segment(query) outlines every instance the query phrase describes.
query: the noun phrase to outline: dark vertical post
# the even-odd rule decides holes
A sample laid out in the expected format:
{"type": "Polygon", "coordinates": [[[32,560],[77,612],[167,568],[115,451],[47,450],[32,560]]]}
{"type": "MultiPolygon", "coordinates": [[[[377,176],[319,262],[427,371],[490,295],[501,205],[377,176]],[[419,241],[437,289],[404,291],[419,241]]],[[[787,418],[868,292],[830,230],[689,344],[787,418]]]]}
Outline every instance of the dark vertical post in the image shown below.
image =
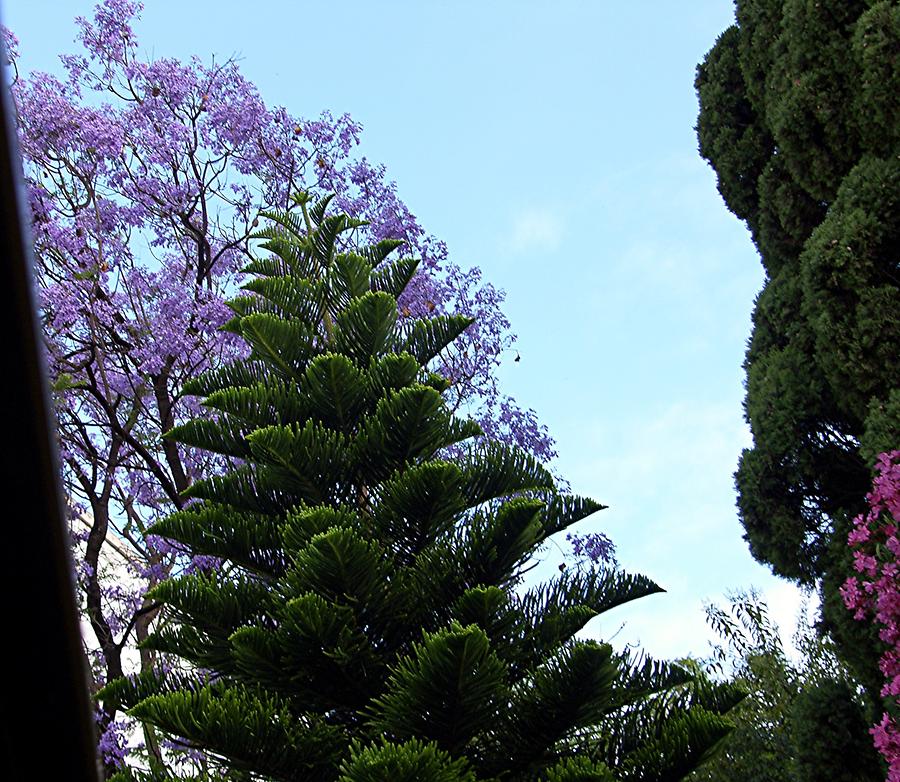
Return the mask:
{"type": "MultiPolygon", "coordinates": [[[[85,663],[76,608],[69,549],[59,483],[58,460],[34,302],[31,245],[12,104],[5,79],[0,92],[0,312],[0,337],[2,341],[2,383],[6,393],[2,450],[3,515],[0,524],[0,640],[3,658],[0,719],[0,776],[3,780],[64,779],[68,782],[96,782],[99,778],[85,663]]],[[[6,63],[6,54],[0,41],[0,61],[6,63]]]]}

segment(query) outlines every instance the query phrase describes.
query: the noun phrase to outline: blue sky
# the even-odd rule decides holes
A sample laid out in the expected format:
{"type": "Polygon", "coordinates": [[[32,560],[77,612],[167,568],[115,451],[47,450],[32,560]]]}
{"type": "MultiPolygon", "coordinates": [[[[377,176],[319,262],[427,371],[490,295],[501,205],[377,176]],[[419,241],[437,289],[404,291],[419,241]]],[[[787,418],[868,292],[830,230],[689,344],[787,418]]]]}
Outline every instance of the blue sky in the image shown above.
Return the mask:
{"type": "MultiPolygon", "coordinates": [[[[732,475],[741,449],[751,439],[742,418],[742,363],[754,297],[762,285],[762,269],[745,227],[727,211],[715,188],[715,176],[696,151],[694,69],[733,17],[728,0],[616,2],[575,0],[494,2],[343,1],[339,6],[270,0],[254,8],[232,0],[148,0],[137,33],[144,50],[157,56],[237,58],[267,103],[303,116],[348,112],[364,126],[360,153],[386,166],[402,197],[427,231],[444,240],[459,266],[481,266],[485,279],[507,292],[505,310],[519,339],[520,362],[508,361],[502,372],[503,390],[537,411],[558,441],[558,470],[576,490],[611,506],[580,527],[602,529],[616,542],[623,567],[655,578],[668,592],[619,609],[588,626],[589,634],[642,645],[655,656],[705,655],[708,649],[701,600],[720,600],[726,590],[755,585],[767,595],[775,618],[788,625],[797,605],[797,591],[751,560],[736,516],[732,475]]],[[[4,4],[4,21],[20,38],[21,70],[59,70],[56,54],[75,50],[73,17],[91,15],[91,0],[21,0],[4,4]]],[[[560,559],[551,552],[539,573],[549,577],[560,559]]]]}

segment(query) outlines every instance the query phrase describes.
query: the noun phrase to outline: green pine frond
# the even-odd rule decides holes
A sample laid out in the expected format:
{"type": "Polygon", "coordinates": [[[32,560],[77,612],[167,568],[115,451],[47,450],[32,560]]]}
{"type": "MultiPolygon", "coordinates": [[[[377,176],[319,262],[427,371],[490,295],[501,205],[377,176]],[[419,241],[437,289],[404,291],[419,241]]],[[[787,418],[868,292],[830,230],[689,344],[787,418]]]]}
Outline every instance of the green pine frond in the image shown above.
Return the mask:
{"type": "MultiPolygon", "coordinates": [[[[373,268],[378,268],[392,251],[406,244],[405,240],[388,238],[371,245],[368,245],[360,251],[373,268]]],[[[394,293],[395,297],[399,295],[394,293]]]]}
{"type": "Polygon", "coordinates": [[[281,664],[285,685],[308,705],[321,712],[339,709],[360,710],[377,691],[383,680],[384,663],[361,627],[358,608],[337,604],[315,593],[307,593],[287,602],[279,613],[278,641],[282,650],[281,664]],[[321,681],[331,682],[328,688],[321,688],[321,681]]]}
{"type": "Polygon", "coordinates": [[[238,386],[221,389],[210,394],[203,402],[203,406],[221,411],[244,422],[251,428],[302,422],[311,416],[311,406],[309,401],[300,391],[296,383],[284,381],[278,378],[270,378],[266,381],[250,386],[238,386]]]}
{"type": "MultiPolygon", "coordinates": [[[[373,271],[370,277],[370,288],[375,291],[384,291],[396,299],[400,297],[415,274],[420,262],[419,260],[411,257],[405,257],[388,264],[384,264],[373,271]]],[[[378,266],[379,261],[372,266],[378,266]]]]}
{"type": "MultiPolygon", "coordinates": [[[[479,438],[484,436],[484,432],[481,426],[474,419],[463,419],[454,417],[449,422],[445,439],[445,446],[453,445],[474,438],[479,438]]],[[[441,393],[441,389],[435,388],[438,393],[441,393]]],[[[434,386],[428,386],[434,388],[434,386]]]]}
{"type": "Polygon", "coordinates": [[[433,318],[427,319],[417,319],[403,329],[407,334],[398,349],[412,354],[422,366],[435,358],[448,346],[454,341],[475,321],[471,318],[455,315],[444,315],[433,318]]]}
{"type": "Polygon", "coordinates": [[[612,686],[618,673],[611,646],[590,641],[570,644],[551,660],[536,670],[516,687],[509,705],[501,717],[500,738],[503,756],[497,760],[499,768],[515,769],[521,775],[531,774],[558,761],[553,747],[579,729],[600,721],[608,711],[612,686]]]}
{"type": "Polygon", "coordinates": [[[390,393],[379,401],[373,414],[366,419],[355,443],[354,456],[367,478],[376,481],[382,480],[398,469],[417,459],[430,456],[446,444],[449,419],[449,414],[440,395],[432,389],[419,385],[414,385],[390,393]]]}
{"type": "Polygon", "coordinates": [[[313,538],[333,528],[355,530],[361,529],[362,525],[359,516],[353,511],[343,507],[335,508],[321,505],[313,507],[302,507],[292,510],[286,517],[282,530],[282,540],[286,552],[295,552],[305,548],[309,545],[313,538]]]}
{"type": "Polygon", "coordinates": [[[619,782],[605,763],[596,763],[583,756],[566,759],[548,768],[542,778],[542,782],[619,782]]]}
{"type": "MultiPolygon", "coordinates": [[[[310,651],[314,649],[330,656],[334,659],[348,659],[360,649],[368,646],[366,638],[355,625],[354,611],[349,606],[336,604],[315,593],[310,592],[288,601],[279,613],[280,631],[288,640],[301,643],[310,651]]],[[[304,650],[299,648],[301,658],[304,650]]]]}
{"type": "Polygon", "coordinates": [[[304,241],[306,238],[306,227],[302,215],[295,211],[283,210],[268,210],[260,212],[260,217],[272,221],[266,226],[252,236],[252,238],[258,238],[273,228],[272,223],[279,227],[295,241],[304,241]]]}
{"type": "MultiPolygon", "coordinates": [[[[496,513],[480,512],[459,518],[452,535],[437,540],[416,553],[409,567],[409,577],[415,582],[420,599],[417,606],[421,620],[430,627],[452,616],[453,605],[468,589],[495,586],[508,589],[521,578],[524,565],[544,537],[541,521],[542,501],[533,499],[519,498],[503,505],[496,513]]],[[[513,662],[524,653],[520,648],[516,655],[507,656],[513,662]]],[[[506,639],[505,645],[512,643],[512,639],[506,639]]]]}
{"type": "Polygon", "coordinates": [[[314,251],[320,265],[320,269],[324,270],[329,267],[336,253],[337,240],[340,234],[354,226],[364,224],[352,220],[344,214],[326,216],[317,222],[316,229],[309,237],[314,247],[314,251]]]}
{"type": "Polygon", "coordinates": [[[292,234],[277,226],[271,226],[264,230],[252,235],[250,239],[266,239],[258,248],[270,252],[272,262],[266,264],[264,259],[256,258],[243,268],[244,273],[258,273],[264,276],[276,276],[266,272],[276,272],[282,268],[287,275],[312,279],[318,279],[319,275],[318,261],[314,256],[312,243],[306,238],[298,241],[292,234]]]}
{"type": "Polygon", "coordinates": [[[141,770],[131,766],[123,765],[109,777],[107,782],[212,782],[207,775],[185,777],[181,775],[175,776],[162,769],[141,770]]]}
{"type": "Polygon", "coordinates": [[[625,706],[636,703],[652,709],[656,715],[664,718],[669,716],[670,706],[681,692],[687,701],[687,693],[681,686],[693,682],[694,676],[682,666],[665,661],[660,661],[640,652],[626,652],[616,656],[621,672],[621,677],[616,687],[616,700],[618,705],[625,706]],[[651,700],[647,699],[651,696],[662,696],[651,700]]]}
{"type": "Polygon", "coordinates": [[[552,581],[535,587],[516,599],[517,612],[520,618],[514,641],[510,647],[510,663],[516,677],[549,659],[592,619],[624,603],[663,591],[659,586],[644,576],[609,570],[594,569],[589,571],[573,572],[567,571],[552,581]]]}
{"type": "Polygon", "coordinates": [[[379,731],[402,739],[415,737],[436,743],[440,748],[458,755],[477,734],[489,730],[506,704],[505,666],[491,649],[489,639],[476,624],[465,627],[455,623],[448,628],[426,635],[421,643],[414,644],[411,654],[401,659],[390,674],[384,695],[374,700],[370,710],[371,726],[379,731]]]}
{"type": "Polygon", "coordinates": [[[256,278],[243,285],[243,289],[250,291],[258,295],[251,297],[237,297],[230,304],[240,316],[246,316],[255,312],[271,313],[288,320],[298,320],[314,330],[321,321],[325,300],[325,284],[319,281],[295,277],[283,276],[268,278],[256,278]]]}
{"type": "Polygon", "coordinates": [[[729,723],[721,718],[719,708],[730,708],[742,695],[734,686],[709,683],[714,688],[721,685],[723,692],[712,697],[715,709],[703,708],[695,688],[697,679],[694,673],[676,665],[620,655],[619,660],[623,667],[621,679],[616,688],[616,709],[592,730],[591,754],[624,771],[623,779],[679,780],[713,752],[718,742],[729,730],[729,723]]]}
{"type": "Polygon", "coordinates": [[[342,309],[349,305],[352,301],[361,297],[371,289],[370,276],[372,272],[372,267],[364,257],[354,253],[343,253],[336,256],[328,270],[326,277],[329,307],[333,310],[342,309]]]}
{"type": "Polygon", "coordinates": [[[723,717],[708,712],[698,706],[687,711],[672,715],[660,725],[658,736],[648,740],[639,748],[622,759],[619,772],[623,782],[680,782],[716,752],[719,744],[733,729],[733,724],[723,717]]]}
{"type": "Polygon", "coordinates": [[[429,461],[397,472],[377,488],[377,503],[372,511],[372,521],[382,538],[392,541],[405,552],[414,554],[452,528],[457,516],[466,508],[466,500],[461,491],[462,473],[456,465],[442,461],[429,461]]]}
{"type": "Polygon", "coordinates": [[[686,705],[692,706],[697,705],[711,712],[724,715],[748,697],[748,691],[741,683],[732,681],[717,682],[705,676],[696,676],[687,687],[688,697],[686,705]]]}
{"type": "Polygon", "coordinates": [[[252,770],[288,782],[300,779],[325,782],[332,779],[343,753],[343,740],[339,729],[326,724],[322,718],[312,715],[297,715],[286,702],[273,695],[241,686],[222,687],[210,686],[193,692],[178,692],[148,697],[132,709],[130,714],[171,734],[184,737],[193,744],[209,748],[229,766],[239,770],[252,770]]]}
{"type": "Polygon", "coordinates": [[[265,468],[265,483],[291,494],[296,500],[311,504],[321,503],[336,497],[337,488],[345,485],[348,478],[347,440],[344,435],[310,420],[304,425],[270,426],[256,430],[247,436],[254,462],[265,468]]]}
{"type": "Polygon", "coordinates": [[[147,593],[148,599],[165,603],[181,621],[204,631],[230,634],[239,626],[259,616],[266,611],[272,590],[265,582],[240,576],[223,577],[219,572],[208,573],[196,573],[169,578],[159,583],[147,593]]]}
{"type": "Polygon", "coordinates": [[[172,429],[163,435],[164,439],[175,441],[185,445],[237,458],[245,459],[251,454],[250,447],[245,436],[247,429],[246,425],[225,415],[221,415],[218,420],[202,419],[194,419],[172,429]]]}
{"type": "Polygon", "coordinates": [[[576,604],[568,606],[556,606],[539,617],[516,614],[515,630],[506,653],[508,658],[513,676],[517,679],[527,675],[528,671],[552,658],[559,650],[573,639],[578,631],[597,615],[596,611],[588,605],[576,604]]]}
{"type": "Polygon", "coordinates": [[[316,419],[328,427],[340,430],[345,430],[354,424],[366,400],[365,374],[345,355],[327,353],[316,357],[310,363],[300,381],[299,394],[306,402],[316,419]]]}
{"type": "MultiPolygon", "coordinates": [[[[274,252],[276,251],[268,246],[269,242],[276,241],[289,246],[301,247],[309,244],[308,243],[305,236],[298,236],[291,227],[273,222],[265,226],[250,234],[249,238],[253,240],[264,240],[263,248],[274,252]]],[[[270,213],[261,216],[268,217],[272,217],[275,213],[270,213]]],[[[290,222],[285,219],[285,223],[290,222]]]]}
{"type": "Polygon", "coordinates": [[[286,321],[266,313],[257,313],[241,318],[241,335],[253,348],[249,359],[264,361],[270,369],[283,379],[298,380],[309,361],[316,353],[316,334],[308,325],[297,321],[286,321]]]}
{"type": "Polygon", "coordinates": [[[138,644],[138,649],[154,651],[177,656],[189,662],[192,666],[224,673],[230,673],[234,667],[231,647],[227,636],[220,633],[202,631],[189,625],[166,625],[153,631],[142,641],[138,644]]]}
{"type": "Polygon", "coordinates": [[[527,615],[536,617],[554,611],[556,606],[587,605],[599,615],[627,602],[665,591],[648,577],[638,574],[630,574],[619,570],[593,569],[575,572],[566,571],[552,581],[530,590],[521,598],[523,611],[527,615]]]}
{"type": "Polygon", "coordinates": [[[354,300],[336,317],[335,350],[352,358],[360,368],[368,368],[372,359],[377,359],[390,348],[393,339],[398,316],[396,300],[386,293],[371,291],[354,300]]]}
{"type": "Polygon", "coordinates": [[[203,499],[239,510],[280,515],[286,512],[298,503],[298,498],[283,489],[273,487],[271,481],[267,479],[265,468],[257,468],[250,464],[244,464],[221,475],[212,475],[208,478],[196,481],[182,493],[182,497],[203,499]]]}
{"type": "MultiPolygon", "coordinates": [[[[281,314],[280,310],[271,302],[259,296],[237,296],[225,303],[234,314],[232,318],[222,326],[221,330],[228,331],[240,335],[240,320],[245,316],[259,312],[277,315],[281,314]]],[[[257,278],[254,282],[259,281],[266,278],[257,278]]]]}
{"type": "Polygon", "coordinates": [[[308,213],[314,225],[317,226],[324,220],[325,213],[334,196],[333,192],[324,196],[314,203],[309,209],[308,213]]]}
{"type": "Polygon", "coordinates": [[[187,381],[182,388],[182,394],[206,397],[220,390],[233,387],[252,386],[265,382],[270,375],[268,367],[263,361],[241,360],[231,362],[219,367],[207,371],[187,381]]]}
{"type": "Polygon", "coordinates": [[[282,645],[278,641],[276,631],[257,625],[240,627],[228,637],[234,669],[233,675],[235,679],[257,684],[269,690],[281,691],[283,695],[289,695],[283,689],[285,682],[282,645]]]}
{"type": "Polygon", "coordinates": [[[95,699],[109,705],[114,704],[118,707],[130,708],[142,700],[153,695],[180,690],[194,690],[202,686],[202,682],[195,676],[174,671],[164,671],[154,668],[146,668],[136,674],[112,680],[99,690],[95,695],[95,699]]]}
{"type": "Polygon", "coordinates": [[[521,574],[521,567],[544,538],[541,516],[544,504],[540,500],[517,498],[500,506],[496,513],[475,515],[459,532],[462,541],[459,546],[457,556],[459,573],[464,574],[468,583],[497,586],[508,586],[518,580],[521,574]]]}
{"type": "Polygon", "coordinates": [[[366,375],[367,388],[370,395],[373,399],[377,400],[392,391],[398,390],[415,383],[420,373],[421,367],[414,357],[407,353],[390,353],[377,359],[367,370],[366,375]]]}
{"type": "Polygon", "coordinates": [[[255,258],[241,269],[242,274],[255,275],[262,277],[272,277],[289,276],[295,273],[297,264],[284,259],[278,254],[273,254],[265,257],[255,258]]]}
{"type": "Polygon", "coordinates": [[[463,468],[465,479],[464,490],[471,506],[524,491],[534,490],[555,489],[555,482],[551,474],[537,459],[518,447],[496,442],[488,442],[475,444],[464,457],[463,468]]]}
{"type": "Polygon", "coordinates": [[[284,555],[281,549],[280,526],[275,518],[266,514],[243,512],[230,507],[204,503],[199,503],[160,519],[149,528],[146,533],[177,541],[188,547],[195,554],[214,556],[228,560],[249,570],[268,576],[281,575],[284,570],[284,555]]]}
{"type": "MultiPolygon", "coordinates": [[[[484,631],[495,648],[503,650],[509,642],[509,636],[515,632],[517,618],[507,592],[495,586],[479,586],[467,589],[459,598],[451,610],[451,617],[463,626],[477,625],[484,631]]],[[[505,655],[501,652],[497,652],[505,660],[505,655]]]]}
{"type": "Polygon", "coordinates": [[[455,759],[448,753],[442,751],[433,743],[425,743],[415,739],[402,743],[390,742],[383,736],[379,742],[363,748],[357,743],[352,747],[350,757],[341,764],[339,782],[425,782],[477,782],[476,776],[468,768],[464,758],[455,759]]]}
{"type": "Polygon", "coordinates": [[[544,525],[548,536],[559,532],[597,512],[608,507],[588,498],[570,495],[555,494],[548,499],[544,515],[544,525]]]}
{"type": "Polygon", "coordinates": [[[735,683],[717,683],[697,675],[696,672],[677,664],[649,659],[642,655],[626,654],[618,655],[622,676],[616,687],[617,719],[629,728],[618,732],[622,735],[614,745],[617,757],[622,757],[638,749],[649,739],[658,739],[664,727],[671,719],[695,708],[714,714],[722,715],[742,700],[746,693],[735,683]]]}
{"type": "Polygon", "coordinates": [[[390,611],[389,598],[390,579],[389,563],[381,549],[373,542],[365,539],[352,529],[332,528],[313,537],[305,548],[292,553],[292,566],[285,577],[294,597],[313,591],[325,599],[337,605],[350,605],[358,611],[368,613],[371,620],[379,616],[383,618],[390,611]]]}
{"type": "Polygon", "coordinates": [[[454,385],[451,381],[439,373],[428,371],[421,382],[426,385],[433,388],[437,391],[442,394],[454,385]]]}

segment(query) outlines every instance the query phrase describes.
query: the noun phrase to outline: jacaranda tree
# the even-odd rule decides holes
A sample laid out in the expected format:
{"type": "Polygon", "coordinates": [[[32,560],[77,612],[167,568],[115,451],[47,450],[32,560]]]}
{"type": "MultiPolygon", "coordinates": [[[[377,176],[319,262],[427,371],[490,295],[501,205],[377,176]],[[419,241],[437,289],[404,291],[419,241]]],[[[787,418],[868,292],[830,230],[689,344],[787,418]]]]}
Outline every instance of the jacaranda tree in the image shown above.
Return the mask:
{"type": "Polygon", "coordinates": [[[895,0],[736,0],[737,23],[723,33],[698,69],[700,151],[716,170],[720,192],[731,210],[748,224],[767,276],[756,304],[746,362],[746,410],[754,445],[743,452],[736,476],[740,516],[752,554],[782,576],[822,588],[825,627],[837,637],[841,653],[876,696],[879,684],[876,635],[849,618],[837,591],[852,567],[846,541],[851,519],[863,511],[876,455],[900,445],[900,280],[897,269],[900,214],[900,5],[895,0]]]}
{"type": "MultiPolygon", "coordinates": [[[[234,63],[143,59],[133,27],[142,6],[133,0],[103,0],[91,20],[78,19],[80,53],[62,57],[63,77],[41,73],[19,76],[16,38],[6,32],[19,134],[32,213],[44,335],[55,392],[64,479],[78,551],[81,605],[96,642],[90,649],[96,686],[131,669],[127,651],[148,632],[157,611],[142,593],[170,572],[176,555],[160,540],[142,536],[149,523],[184,503],[181,494],[199,474],[211,474],[225,463],[219,457],[164,441],[160,435],[198,410],[179,390],[188,378],[244,351],[242,343],[217,329],[229,316],[222,299],[234,289],[259,209],[292,207],[287,194],[299,187],[316,192],[333,192],[340,207],[369,221],[355,233],[354,242],[402,239],[423,261],[399,302],[400,312],[412,316],[453,311],[478,317],[442,356],[441,370],[450,380],[449,403],[472,410],[486,433],[549,460],[554,443],[533,412],[521,409],[498,389],[495,370],[514,343],[501,308],[503,293],[481,282],[478,268],[466,271],[448,262],[446,246],[424,232],[380,167],[352,156],[362,128],[348,116],[305,119],[266,105],[234,63]],[[113,574],[105,572],[111,562],[123,563],[113,574]]],[[[108,770],[125,750],[114,710],[102,710],[98,721],[108,770]]],[[[599,534],[585,541],[594,555],[609,555],[609,542],[599,534]]],[[[137,665],[152,665],[153,655],[143,651],[137,665]]],[[[146,736],[148,751],[157,751],[152,736],[146,736]]]]}
{"type": "Polygon", "coordinates": [[[473,321],[457,314],[419,318],[397,310],[418,264],[410,258],[388,259],[400,243],[389,239],[358,249],[351,240],[361,223],[344,215],[326,215],[327,198],[310,207],[306,194],[295,197],[302,212],[269,212],[263,254],[245,269],[253,278],[229,305],[235,315],[224,327],[249,345],[249,355],[188,380],[181,393],[204,396],[202,414],[166,433],[167,442],[219,453],[233,466],[193,482],[184,494],[190,503],[148,529],[190,555],[215,559],[215,568],[166,579],[147,596],[163,604],[163,619],[142,647],[181,659],[186,666],[111,682],[99,696],[231,769],[279,780],[678,780],[695,767],[729,728],[722,716],[741,696],[734,688],[695,683],[687,671],[574,636],[592,618],[624,602],[660,591],[649,579],[606,568],[571,568],[550,583],[526,590],[520,579],[544,541],[604,507],[560,491],[552,474],[521,447],[484,437],[481,425],[454,415],[450,381],[434,367],[473,321]]]}

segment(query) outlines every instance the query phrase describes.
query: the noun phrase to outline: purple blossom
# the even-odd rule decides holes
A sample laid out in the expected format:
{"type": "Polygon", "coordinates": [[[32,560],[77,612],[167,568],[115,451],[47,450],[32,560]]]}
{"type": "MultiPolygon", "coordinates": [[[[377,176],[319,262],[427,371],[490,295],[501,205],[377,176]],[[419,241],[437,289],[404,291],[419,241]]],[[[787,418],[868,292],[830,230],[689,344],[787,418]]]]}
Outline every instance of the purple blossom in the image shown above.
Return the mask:
{"type": "Polygon", "coordinates": [[[579,558],[586,558],[595,564],[605,563],[610,564],[615,564],[615,545],[605,534],[597,532],[583,534],[571,533],[566,533],[566,540],[571,544],[574,555],[579,558]]]}
{"type": "MultiPolygon", "coordinates": [[[[235,336],[216,330],[231,314],[223,302],[236,292],[259,210],[288,207],[291,192],[335,193],[335,207],[370,221],[356,238],[361,244],[392,237],[406,242],[405,251],[422,259],[419,272],[399,305],[414,314],[459,312],[478,319],[436,368],[452,378],[451,405],[477,419],[489,436],[517,444],[544,460],[555,458],[554,442],[532,409],[523,409],[499,390],[495,370],[514,353],[515,339],[501,310],[505,294],[481,280],[481,271],[450,264],[446,245],[424,231],[381,165],[353,156],[363,128],[348,115],[302,118],[281,107],[269,107],[234,62],[142,58],[134,28],[143,5],[133,0],[102,0],[90,19],[77,18],[79,53],[61,56],[63,77],[38,73],[12,80],[35,246],[44,346],[53,381],[64,481],[72,513],[93,519],[90,528],[73,536],[76,545],[91,544],[92,560],[81,557],[78,566],[84,615],[100,647],[89,651],[97,681],[107,678],[109,665],[121,663],[147,588],[177,571],[205,570],[219,565],[212,557],[189,560],[175,545],[142,534],[155,520],[186,503],[180,493],[198,476],[217,472],[227,463],[223,457],[165,444],[161,434],[199,412],[200,400],[179,394],[186,380],[227,360],[247,355],[245,346],[235,336]],[[114,546],[124,549],[132,586],[105,563],[114,546]]],[[[108,768],[121,762],[124,743],[114,707],[100,713],[101,750],[108,768]]],[[[576,549],[590,557],[611,555],[612,545],[600,534],[576,549]]],[[[19,41],[4,29],[7,52],[15,70],[19,41]]]]}
{"type": "MultiPolygon", "coordinates": [[[[107,723],[100,733],[98,744],[98,749],[101,757],[105,764],[112,767],[119,767],[123,765],[128,750],[126,732],[129,727],[124,720],[114,720],[107,723]]],[[[97,721],[102,725],[102,717],[99,711],[95,713],[97,721]]]]}

